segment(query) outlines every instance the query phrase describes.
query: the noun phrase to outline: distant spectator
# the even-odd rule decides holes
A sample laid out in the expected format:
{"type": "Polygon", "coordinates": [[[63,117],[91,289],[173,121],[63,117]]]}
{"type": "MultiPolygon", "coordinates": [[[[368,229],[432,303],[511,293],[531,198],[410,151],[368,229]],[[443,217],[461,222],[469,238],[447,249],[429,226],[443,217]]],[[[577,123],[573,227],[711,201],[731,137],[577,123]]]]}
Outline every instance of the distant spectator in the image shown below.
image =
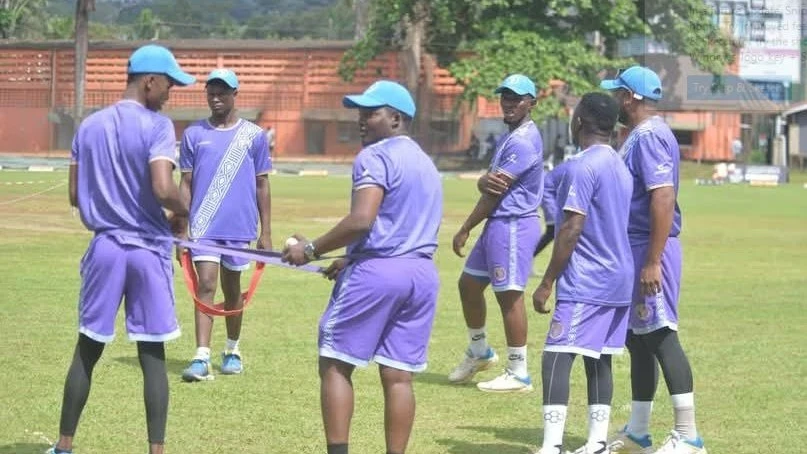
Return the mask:
{"type": "Polygon", "coordinates": [[[274,157],[275,141],[276,134],[275,130],[272,125],[268,125],[265,132],[269,149],[270,157],[274,157]]]}

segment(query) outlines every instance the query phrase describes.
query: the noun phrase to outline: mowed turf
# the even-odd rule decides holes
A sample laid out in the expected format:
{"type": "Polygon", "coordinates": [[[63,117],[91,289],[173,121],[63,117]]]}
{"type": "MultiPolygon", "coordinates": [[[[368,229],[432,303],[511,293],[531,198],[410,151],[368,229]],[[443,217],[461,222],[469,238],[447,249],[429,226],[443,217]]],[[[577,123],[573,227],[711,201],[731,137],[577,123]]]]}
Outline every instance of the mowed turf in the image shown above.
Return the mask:
{"type": "MultiPolygon", "coordinates": [[[[681,337],[694,368],[698,425],[711,453],[800,453],[807,420],[807,356],[803,344],[807,336],[807,194],[804,174],[794,175],[794,183],[776,188],[694,186],[693,177],[711,171],[687,165],[679,200],[684,213],[684,266],[681,337]]],[[[316,342],[318,319],[328,300],[331,284],[317,275],[270,267],[245,317],[242,340],[246,372],[240,377],[217,376],[214,382],[183,384],[178,376],[194,352],[192,303],[176,269],[177,312],[184,332],[181,339],[167,345],[171,395],[167,441],[168,453],[324,453],[324,442],[319,411],[316,342]]],[[[0,454],[42,453],[57,435],[63,382],[76,339],[78,263],[91,237],[67,206],[66,172],[40,173],[0,171],[0,346],[0,454]],[[14,200],[60,185],[55,189],[21,201],[14,200]]],[[[477,198],[474,182],[445,178],[445,213],[437,258],[443,282],[430,350],[430,368],[416,378],[417,418],[408,453],[419,454],[528,453],[541,437],[540,353],[549,319],[529,310],[529,369],[538,387],[528,395],[492,395],[479,392],[474,386],[451,386],[444,378],[462,356],[467,340],[455,283],[464,262],[451,252],[450,240],[477,198]]],[[[127,341],[120,316],[117,339],[107,349],[94,374],[92,391],[76,437],[76,453],[146,453],[142,382],[134,345],[127,341]]],[[[272,177],[274,242],[277,247],[293,231],[312,236],[324,233],[348,208],[349,178],[280,177],[272,177]]],[[[384,452],[382,393],[374,366],[355,373],[356,407],[350,449],[357,454],[384,452]]],[[[578,360],[572,375],[573,386],[566,438],[567,449],[576,449],[586,438],[585,383],[582,362],[578,360]]],[[[629,408],[628,357],[615,359],[615,391],[612,428],[625,423],[629,408]]],[[[662,381],[652,424],[653,435],[660,442],[672,425],[671,407],[662,381]]],[[[505,348],[500,314],[494,303],[489,305],[489,339],[500,352],[505,348]]],[[[214,333],[214,366],[218,368],[224,341],[223,321],[217,321],[214,333]]],[[[535,269],[542,273],[549,256],[547,252],[536,260],[535,269]]],[[[492,369],[477,377],[485,380],[500,372],[492,369]]]]}

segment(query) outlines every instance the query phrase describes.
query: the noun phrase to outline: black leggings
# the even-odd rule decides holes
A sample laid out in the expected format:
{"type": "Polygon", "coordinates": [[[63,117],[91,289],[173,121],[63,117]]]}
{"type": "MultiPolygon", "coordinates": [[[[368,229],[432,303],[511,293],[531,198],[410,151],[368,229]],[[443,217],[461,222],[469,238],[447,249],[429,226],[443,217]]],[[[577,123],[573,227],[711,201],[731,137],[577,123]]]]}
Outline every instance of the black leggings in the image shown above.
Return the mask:
{"type": "MultiPolygon", "coordinates": [[[[160,342],[137,342],[138,356],[144,379],[144,395],[149,443],[160,444],[164,442],[168,402],[168,383],[165,361],[164,344],[160,342]]],[[[104,350],[104,344],[93,340],[84,335],[80,334],[65,383],[60,426],[60,434],[74,437],[80,416],[89,396],[93,370],[104,350]]]]}
{"type": "Polygon", "coordinates": [[[647,334],[639,335],[629,332],[627,343],[631,358],[631,370],[632,400],[637,401],[653,401],[658,384],[658,367],[660,363],[670,395],[675,395],[693,392],[693,376],[691,367],[687,357],[680,343],[677,332],[668,328],[664,328],[647,334]]]}
{"type": "MultiPolygon", "coordinates": [[[[576,354],[555,352],[544,352],[542,361],[543,405],[568,405],[570,390],[570,373],[576,354]]],[[[588,404],[593,405],[597,404],[610,405],[613,397],[613,378],[611,366],[611,355],[601,355],[599,359],[583,357],[587,377],[588,399],[588,404]]]]}

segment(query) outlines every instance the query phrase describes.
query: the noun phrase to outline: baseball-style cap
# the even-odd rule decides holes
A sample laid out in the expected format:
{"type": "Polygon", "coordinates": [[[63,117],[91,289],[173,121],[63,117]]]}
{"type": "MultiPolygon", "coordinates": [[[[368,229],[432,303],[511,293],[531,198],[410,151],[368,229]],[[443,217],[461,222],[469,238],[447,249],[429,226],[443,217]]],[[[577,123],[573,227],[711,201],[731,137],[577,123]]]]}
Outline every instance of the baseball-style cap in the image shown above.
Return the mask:
{"type": "Polygon", "coordinates": [[[206,83],[210,83],[210,82],[215,80],[219,80],[223,82],[232,89],[236,89],[240,86],[236,74],[232,70],[223,68],[219,68],[213,70],[209,75],[207,79],[206,83]]]}
{"type": "Polygon", "coordinates": [[[601,81],[600,88],[610,91],[620,89],[625,89],[631,91],[637,99],[641,99],[646,98],[657,101],[662,98],[662,85],[659,77],[655,72],[648,68],[640,66],[634,66],[622,71],[620,71],[615,79],[609,79],[601,81]]]}
{"type": "Polygon", "coordinates": [[[175,85],[184,86],[190,85],[196,82],[196,78],[182,71],[174,56],[167,48],[158,45],[150,44],[139,48],[132,53],[129,59],[127,73],[130,74],[161,74],[171,78],[175,85]]]}
{"type": "Polygon", "coordinates": [[[414,117],[416,110],[415,102],[407,89],[401,85],[395,82],[387,80],[381,80],[374,83],[361,94],[353,95],[348,95],[343,98],[343,106],[347,108],[375,108],[387,106],[397,110],[412,118],[414,117]]]}
{"type": "Polygon", "coordinates": [[[535,98],[536,96],[536,87],[533,81],[526,76],[521,74],[513,74],[505,78],[503,82],[495,89],[494,93],[499,94],[506,89],[508,89],[519,95],[529,95],[535,98]]]}

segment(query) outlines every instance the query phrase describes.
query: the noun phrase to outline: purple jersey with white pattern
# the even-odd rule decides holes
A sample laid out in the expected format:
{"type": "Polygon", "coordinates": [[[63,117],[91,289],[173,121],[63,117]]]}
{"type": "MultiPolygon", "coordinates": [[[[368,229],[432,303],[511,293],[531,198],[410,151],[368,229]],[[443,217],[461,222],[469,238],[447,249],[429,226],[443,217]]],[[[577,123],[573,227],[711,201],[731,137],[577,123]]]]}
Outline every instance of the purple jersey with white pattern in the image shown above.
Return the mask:
{"type": "MultiPolygon", "coordinates": [[[[585,215],[583,229],[567,266],[558,279],[557,288],[557,299],[562,300],[609,306],[626,306],[631,304],[634,276],[633,257],[627,232],[632,190],[631,175],[616,152],[608,145],[594,145],[570,160],[558,188],[558,222],[562,224],[563,210],[585,215]]],[[[556,236],[561,229],[556,228],[556,236]]]]}
{"type": "Polygon", "coordinates": [[[543,191],[543,164],[542,140],[540,132],[533,121],[528,121],[500,139],[497,144],[496,151],[490,165],[490,171],[504,173],[511,177],[514,181],[508,190],[502,197],[500,202],[489,217],[526,217],[537,216],[537,211],[540,205],[543,191]]]}
{"type": "MultiPolygon", "coordinates": [[[[654,189],[662,187],[673,187],[677,198],[679,183],[679,172],[680,152],[678,143],[672,131],[661,117],[655,116],[646,120],[631,131],[620,150],[626,164],[633,177],[633,192],[628,230],[632,244],[648,243],[650,232],[650,192],[654,189]]],[[[673,223],[669,236],[676,237],[680,234],[682,223],[681,212],[676,199],[673,223]]]]}
{"type": "Polygon", "coordinates": [[[545,225],[556,225],[557,199],[557,187],[562,177],[563,168],[567,165],[565,161],[555,167],[544,175],[544,188],[541,202],[541,206],[544,217],[545,225]]]}
{"type": "Polygon", "coordinates": [[[235,125],[227,128],[217,128],[211,125],[208,120],[201,120],[194,123],[185,130],[180,148],[180,167],[182,172],[192,172],[190,219],[190,238],[195,239],[250,241],[257,238],[258,215],[256,185],[256,176],[267,174],[272,168],[266,136],[260,126],[240,118],[235,125]]]}
{"type": "Polygon", "coordinates": [[[432,161],[414,140],[406,136],[394,136],[364,147],[354,160],[352,177],[354,193],[365,186],[378,186],[384,190],[384,196],[376,218],[369,232],[347,247],[348,255],[380,257],[432,257],[437,247],[437,237],[442,215],[442,183],[440,175],[432,161]]]}
{"type": "Polygon", "coordinates": [[[152,190],[150,163],[157,160],[166,160],[175,165],[175,150],[176,138],[173,124],[169,118],[148,109],[134,100],[122,100],[89,116],[81,123],[72,145],[72,161],[77,164],[78,206],[82,221],[88,230],[114,236],[119,243],[146,248],[165,254],[170,254],[170,241],[157,241],[146,238],[159,236],[168,237],[172,236],[170,227],[161,205],[152,190]]]}

